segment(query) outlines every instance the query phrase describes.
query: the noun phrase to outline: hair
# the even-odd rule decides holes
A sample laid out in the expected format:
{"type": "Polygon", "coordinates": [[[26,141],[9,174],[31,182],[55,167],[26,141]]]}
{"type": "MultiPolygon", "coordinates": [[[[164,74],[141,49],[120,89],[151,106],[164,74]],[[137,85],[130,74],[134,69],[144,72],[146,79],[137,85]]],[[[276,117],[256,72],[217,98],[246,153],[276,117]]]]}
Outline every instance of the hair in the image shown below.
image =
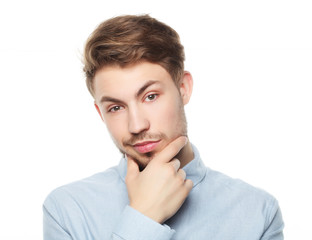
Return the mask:
{"type": "Polygon", "coordinates": [[[185,59],[184,48],[180,42],[179,34],[173,29],[167,25],[147,15],[126,15],[112,18],[107,20],[102,23],[95,29],[86,42],[84,54],[84,71],[86,75],[86,83],[89,91],[94,97],[94,91],[93,80],[97,70],[101,69],[106,66],[114,65],[124,67],[140,62],[145,61],[159,64],[168,72],[177,86],[183,74],[184,70],[184,61],[185,59]]]}

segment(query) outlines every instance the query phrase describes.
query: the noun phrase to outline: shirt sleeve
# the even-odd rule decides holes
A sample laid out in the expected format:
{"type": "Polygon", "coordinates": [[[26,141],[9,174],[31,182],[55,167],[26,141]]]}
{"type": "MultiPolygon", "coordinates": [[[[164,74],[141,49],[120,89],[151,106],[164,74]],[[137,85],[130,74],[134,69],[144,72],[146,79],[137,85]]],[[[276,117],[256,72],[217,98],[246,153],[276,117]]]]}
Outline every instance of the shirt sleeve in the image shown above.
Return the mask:
{"type": "Polygon", "coordinates": [[[267,223],[267,227],[261,238],[261,240],[283,240],[284,238],[283,233],[284,223],[282,217],[281,211],[276,200],[274,198],[273,200],[273,204],[270,212],[269,213],[267,223]]]}
{"type": "Polygon", "coordinates": [[[60,224],[52,215],[46,208],[47,207],[43,206],[43,239],[46,240],[72,240],[71,236],[65,231],[60,224]]]}
{"type": "MultiPolygon", "coordinates": [[[[106,240],[109,235],[109,240],[170,240],[175,232],[169,226],[160,224],[147,217],[141,213],[127,205],[122,212],[115,225],[105,239],[98,239],[101,240],[106,240]]],[[[64,224],[64,220],[62,217],[61,211],[51,196],[45,200],[43,207],[43,240],[81,240],[94,239],[88,231],[81,229],[84,227],[71,222],[71,230],[67,230],[67,228],[64,224]]]]}
{"type": "Polygon", "coordinates": [[[169,240],[174,236],[175,231],[168,226],[164,224],[164,225],[158,223],[144,215],[138,211],[127,205],[121,215],[117,225],[115,227],[112,234],[112,240],[147,240],[145,239],[154,240],[169,240]]]}

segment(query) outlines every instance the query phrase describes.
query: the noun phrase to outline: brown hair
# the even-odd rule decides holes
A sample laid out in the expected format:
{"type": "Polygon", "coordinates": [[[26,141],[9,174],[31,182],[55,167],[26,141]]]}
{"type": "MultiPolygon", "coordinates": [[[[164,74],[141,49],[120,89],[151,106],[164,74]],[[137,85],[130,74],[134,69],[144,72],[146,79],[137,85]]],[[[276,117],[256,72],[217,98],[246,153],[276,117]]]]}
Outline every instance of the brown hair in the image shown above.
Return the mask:
{"type": "Polygon", "coordinates": [[[112,65],[116,65],[122,67],[141,61],[146,61],[159,64],[167,70],[176,84],[177,84],[183,75],[185,58],[184,49],[180,42],[179,36],[175,30],[163,23],[147,15],[135,16],[137,15],[127,15],[109,19],[100,24],[89,37],[85,46],[84,59],[84,71],[86,75],[86,81],[88,89],[93,96],[94,94],[93,81],[96,71],[105,66],[112,65]]]}

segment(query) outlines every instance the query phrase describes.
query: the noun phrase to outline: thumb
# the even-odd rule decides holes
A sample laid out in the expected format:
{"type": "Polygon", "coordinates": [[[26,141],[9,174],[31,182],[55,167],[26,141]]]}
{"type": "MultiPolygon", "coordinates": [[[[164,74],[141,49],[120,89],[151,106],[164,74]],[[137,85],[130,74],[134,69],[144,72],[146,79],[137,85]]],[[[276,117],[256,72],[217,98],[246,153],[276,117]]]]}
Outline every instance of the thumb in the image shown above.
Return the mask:
{"type": "Polygon", "coordinates": [[[134,176],[138,174],[139,172],[139,167],[138,165],[133,158],[128,155],[126,155],[127,163],[127,177],[134,176]]]}

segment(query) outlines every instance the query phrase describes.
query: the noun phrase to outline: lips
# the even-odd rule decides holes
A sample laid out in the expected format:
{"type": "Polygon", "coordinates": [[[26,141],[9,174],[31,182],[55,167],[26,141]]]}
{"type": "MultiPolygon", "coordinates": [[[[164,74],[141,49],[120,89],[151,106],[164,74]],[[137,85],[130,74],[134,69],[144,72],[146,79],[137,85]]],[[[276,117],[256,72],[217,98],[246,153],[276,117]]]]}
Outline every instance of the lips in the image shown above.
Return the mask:
{"type": "Polygon", "coordinates": [[[160,140],[156,141],[147,141],[135,144],[134,147],[136,150],[137,151],[141,153],[145,153],[153,151],[157,146],[159,144],[160,140]]]}

